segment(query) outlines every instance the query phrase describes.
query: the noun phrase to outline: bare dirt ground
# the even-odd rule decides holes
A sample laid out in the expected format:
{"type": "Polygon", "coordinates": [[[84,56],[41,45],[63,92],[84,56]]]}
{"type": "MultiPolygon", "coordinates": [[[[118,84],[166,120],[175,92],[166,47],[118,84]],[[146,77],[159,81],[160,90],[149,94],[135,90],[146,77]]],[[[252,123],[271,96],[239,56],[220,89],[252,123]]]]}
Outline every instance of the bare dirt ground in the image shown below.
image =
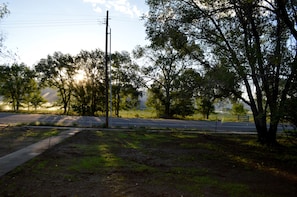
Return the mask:
{"type": "Polygon", "coordinates": [[[297,151],[296,147],[281,146],[277,148],[264,147],[257,144],[255,136],[241,135],[195,134],[189,134],[177,132],[166,133],[162,132],[132,131],[101,131],[84,131],[45,152],[41,155],[11,172],[0,178],[0,196],[143,196],[267,196],[296,196],[297,190],[297,151]]]}

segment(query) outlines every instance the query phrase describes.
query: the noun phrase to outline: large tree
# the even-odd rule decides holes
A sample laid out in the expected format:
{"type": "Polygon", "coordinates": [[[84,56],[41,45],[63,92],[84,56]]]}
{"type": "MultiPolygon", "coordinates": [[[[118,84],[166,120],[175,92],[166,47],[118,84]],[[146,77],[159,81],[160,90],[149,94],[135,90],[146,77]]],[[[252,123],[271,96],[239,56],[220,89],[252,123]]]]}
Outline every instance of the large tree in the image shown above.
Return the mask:
{"type": "Polygon", "coordinates": [[[176,79],[174,79],[173,86],[172,99],[171,110],[173,115],[180,115],[183,117],[194,114],[195,112],[195,99],[199,96],[199,92],[200,86],[202,82],[202,78],[198,72],[195,69],[189,68],[185,69],[184,69],[176,79]]]}
{"type": "Polygon", "coordinates": [[[24,64],[16,64],[16,63],[11,66],[7,65],[4,65],[0,66],[0,95],[2,95],[5,101],[6,101],[11,104],[14,111],[19,111],[20,108],[25,101],[27,94],[33,93],[35,91],[31,88],[31,84],[35,82],[34,80],[35,76],[35,72],[29,68],[24,64]]]}
{"type": "Polygon", "coordinates": [[[131,55],[125,51],[120,52],[116,52],[112,54],[111,59],[112,71],[111,69],[112,74],[112,78],[113,84],[112,88],[113,102],[113,106],[116,116],[119,116],[119,111],[122,109],[126,110],[136,108],[139,104],[139,96],[141,96],[141,92],[140,89],[143,85],[143,81],[139,74],[140,70],[138,65],[132,61],[131,55]]]}
{"type": "Polygon", "coordinates": [[[184,76],[194,74],[189,71],[188,73],[184,71],[186,68],[190,68],[191,62],[188,55],[183,51],[184,47],[184,42],[179,42],[178,39],[168,39],[167,42],[159,43],[161,45],[156,45],[152,44],[151,46],[141,47],[136,48],[134,52],[135,57],[141,58],[145,65],[142,70],[142,72],[147,80],[150,81],[148,88],[151,102],[149,100],[148,104],[152,105],[157,111],[159,116],[170,118],[174,115],[183,115],[179,113],[186,110],[177,109],[178,105],[182,101],[178,99],[183,97],[182,93],[186,87],[186,85],[183,81],[178,82],[179,79],[187,80],[184,76]]]}
{"type": "Polygon", "coordinates": [[[96,112],[100,111],[104,111],[105,97],[105,88],[104,81],[105,77],[104,72],[104,52],[99,50],[92,51],[82,51],[77,55],[75,63],[78,67],[80,71],[80,75],[83,77],[81,81],[75,81],[73,95],[75,99],[74,103],[73,103],[75,111],[79,112],[82,115],[95,115],[96,112]]]}
{"type": "Polygon", "coordinates": [[[213,67],[206,67],[204,75],[201,83],[199,88],[197,104],[198,104],[198,110],[204,117],[208,119],[209,115],[214,112],[215,108],[214,107],[214,103],[219,100],[227,98],[232,98],[237,97],[234,95],[241,95],[240,86],[240,80],[235,73],[220,65],[217,65],[213,67]]]}
{"type": "Polygon", "coordinates": [[[39,77],[40,81],[46,86],[52,87],[57,89],[59,97],[59,101],[62,105],[64,115],[68,113],[70,106],[71,97],[73,89],[74,77],[78,70],[72,56],[68,54],[64,54],[60,52],[55,52],[52,56],[48,55],[46,59],[41,59],[39,63],[35,67],[39,77]]]}
{"type": "Polygon", "coordinates": [[[283,115],[284,107],[289,90],[292,86],[292,82],[296,73],[297,64],[296,47],[297,38],[296,29],[296,1],[270,0],[189,0],[174,1],[166,0],[161,1],[155,0],[147,0],[150,9],[146,23],[146,29],[149,39],[155,44],[161,46],[170,37],[176,36],[176,34],[170,34],[172,30],[181,34],[187,38],[187,42],[194,43],[197,47],[199,56],[194,58],[207,69],[222,66],[235,75],[239,80],[241,87],[247,95],[246,97],[239,93],[238,89],[229,90],[235,97],[240,99],[251,107],[258,135],[258,138],[261,143],[270,144],[276,143],[276,137],[277,127],[280,119],[283,115]]]}

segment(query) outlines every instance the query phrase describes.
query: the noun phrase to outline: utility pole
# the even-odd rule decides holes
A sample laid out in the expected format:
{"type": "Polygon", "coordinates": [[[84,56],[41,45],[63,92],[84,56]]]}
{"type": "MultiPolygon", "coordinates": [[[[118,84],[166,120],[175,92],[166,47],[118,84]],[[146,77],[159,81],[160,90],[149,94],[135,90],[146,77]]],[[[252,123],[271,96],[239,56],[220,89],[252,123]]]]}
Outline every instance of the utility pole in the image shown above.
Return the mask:
{"type": "Polygon", "coordinates": [[[109,79],[110,81],[110,121],[109,121],[111,128],[112,126],[112,61],[111,46],[111,27],[110,29],[110,34],[109,32],[110,37],[109,42],[109,52],[110,50],[109,55],[110,71],[109,79]]]}
{"type": "Polygon", "coordinates": [[[106,18],[106,38],[105,55],[105,101],[106,107],[105,105],[106,115],[106,120],[105,125],[107,129],[109,126],[109,109],[108,105],[109,101],[108,95],[109,91],[109,87],[108,66],[108,35],[108,31],[109,23],[108,25],[109,16],[109,12],[107,9],[106,18]]]}

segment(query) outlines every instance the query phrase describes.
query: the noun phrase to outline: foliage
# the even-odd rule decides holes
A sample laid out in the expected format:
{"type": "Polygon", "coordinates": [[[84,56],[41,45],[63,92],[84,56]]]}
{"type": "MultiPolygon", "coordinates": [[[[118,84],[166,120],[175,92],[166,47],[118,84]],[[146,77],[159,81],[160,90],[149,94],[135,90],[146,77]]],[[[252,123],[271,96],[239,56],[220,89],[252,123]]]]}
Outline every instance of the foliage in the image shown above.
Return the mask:
{"type": "Polygon", "coordinates": [[[42,104],[46,103],[46,100],[42,97],[39,85],[35,79],[31,79],[29,83],[30,91],[29,91],[25,94],[24,101],[24,102],[27,106],[29,111],[31,105],[32,106],[33,106],[35,110],[36,111],[38,107],[41,107],[42,105],[42,104]]]}
{"type": "MultiPolygon", "coordinates": [[[[3,3],[1,3],[0,6],[0,20],[4,18],[4,17],[10,13],[7,7],[7,4],[3,3]]],[[[2,34],[2,32],[0,32],[0,57],[6,54],[3,53],[5,53],[3,43],[4,38],[2,34]]]]}
{"type": "Polygon", "coordinates": [[[14,111],[19,111],[20,108],[25,100],[27,95],[32,93],[39,94],[35,90],[31,88],[32,83],[35,83],[34,79],[35,77],[35,73],[34,71],[29,69],[25,64],[16,64],[16,63],[11,66],[6,65],[2,65],[0,68],[0,95],[2,95],[5,101],[6,101],[11,104],[14,111]]]}
{"type": "MultiPolygon", "coordinates": [[[[293,86],[290,89],[288,97],[289,97],[286,102],[285,104],[284,119],[286,121],[288,121],[295,126],[296,129],[297,127],[297,92],[297,81],[295,78],[293,86]]],[[[297,73],[295,77],[296,79],[297,75],[297,73]]]]}
{"type": "Polygon", "coordinates": [[[104,52],[97,50],[92,51],[82,51],[77,55],[76,60],[76,64],[81,73],[84,77],[84,79],[73,84],[73,110],[77,112],[81,115],[90,115],[94,116],[96,112],[100,111],[104,111],[105,100],[105,96],[104,91],[105,93],[104,76],[104,52]]]}
{"type": "Polygon", "coordinates": [[[212,101],[206,97],[205,97],[201,99],[197,99],[198,111],[199,112],[205,117],[203,118],[209,119],[209,115],[214,112],[215,109],[212,101]]]}
{"type": "Polygon", "coordinates": [[[46,59],[41,59],[35,67],[36,70],[41,83],[45,86],[56,88],[58,92],[59,98],[59,103],[61,103],[63,107],[63,113],[66,114],[68,113],[70,106],[71,97],[73,88],[74,77],[77,71],[77,69],[72,56],[68,54],[63,54],[60,52],[55,52],[52,56],[48,55],[46,59]]]}
{"type": "Polygon", "coordinates": [[[237,103],[233,103],[232,108],[232,114],[234,115],[238,115],[238,116],[242,115],[246,115],[247,113],[247,111],[244,107],[243,103],[235,102],[237,103]]]}
{"type": "Polygon", "coordinates": [[[132,109],[136,108],[139,104],[139,97],[143,93],[141,93],[140,89],[143,85],[143,80],[140,76],[139,71],[139,66],[133,62],[129,53],[125,51],[122,52],[116,52],[111,55],[112,79],[114,82],[112,86],[113,104],[114,109],[116,116],[120,116],[119,115],[120,110],[125,110],[132,109]]]}
{"type": "Polygon", "coordinates": [[[297,98],[295,97],[291,97],[291,98],[287,100],[285,107],[286,110],[285,113],[284,119],[290,122],[291,123],[297,128],[297,98]]]}
{"type": "MultiPolygon", "coordinates": [[[[142,58],[146,65],[142,70],[143,75],[150,81],[152,82],[149,87],[149,94],[148,105],[154,107],[157,111],[158,115],[168,118],[173,117],[173,115],[180,115],[184,116],[193,113],[193,107],[192,98],[197,85],[197,75],[199,79],[199,74],[194,70],[185,70],[190,67],[191,62],[188,55],[186,55],[182,49],[175,49],[176,45],[177,45],[176,40],[173,39],[165,43],[164,42],[162,47],[153,45],[144,47],[138,47],[134,52],[134,56],[138,58],[142,58]],[[175,45],[171,47],[170,43],[175,45]]],[[[181,47],[183,45],[179,43],[181,47]]]]}
{"type": "Polygon", "coordinates": [[[201,77],[199,73],[193,69],[188,68],[190,69],[186,69],[174,80],[173,84],[174,90],[173,88],[172,99],[172,114],[175,115],[180,115],[183,117],[194,114],[195,110],[194,106],[195,102],[194,96],[196,95],[201,84],[201,77]]]}
{"type": "Polygon", "coordinates": [[[290,87],[295,78],[297,68],[296,47],[297,34],[296,25],[297,14],[295,5],[293,0],[285,1],[236,1],[230,0],[218,1],[194,1],[190,0],[178,1],[166,1],[147,0],[150,10],[146,22],[146,32],[153,45],[165,49],[168,42],[174,48],[182,48],[169,40],[181,41],[182,45],[192,47],[182,47],[184,53],[189,54],[192,60],[196,60],[197,64],[204,69],[205,73],[221,67],[227,75],[217,75],[219,80],[212,84],[217,86],[215,93],[224,93],[241,100],[251,107],[258,134],[258,138],[261,143],[272,144],[276,143],[276,131],[280,119],[283,115],[284,107],[290,87]],[[241,90],[247,93],[248,99],[242,96],[241,90]],[[271,121],[267,123],[268,116],[271,121]]]}

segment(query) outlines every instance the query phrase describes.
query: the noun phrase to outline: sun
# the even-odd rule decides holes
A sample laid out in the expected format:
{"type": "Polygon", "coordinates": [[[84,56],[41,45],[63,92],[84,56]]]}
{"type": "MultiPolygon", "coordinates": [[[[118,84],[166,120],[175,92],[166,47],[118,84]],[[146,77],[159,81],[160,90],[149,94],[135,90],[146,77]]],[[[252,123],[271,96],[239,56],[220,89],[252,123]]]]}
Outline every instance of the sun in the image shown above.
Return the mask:
{"type": "Polygon", "coordinates": [[[79,70],[77,74],[74,76],[74,81],[78,83],[79,83],[85,80],[86,77],[84,71],[80,70],[79,70]]]}

